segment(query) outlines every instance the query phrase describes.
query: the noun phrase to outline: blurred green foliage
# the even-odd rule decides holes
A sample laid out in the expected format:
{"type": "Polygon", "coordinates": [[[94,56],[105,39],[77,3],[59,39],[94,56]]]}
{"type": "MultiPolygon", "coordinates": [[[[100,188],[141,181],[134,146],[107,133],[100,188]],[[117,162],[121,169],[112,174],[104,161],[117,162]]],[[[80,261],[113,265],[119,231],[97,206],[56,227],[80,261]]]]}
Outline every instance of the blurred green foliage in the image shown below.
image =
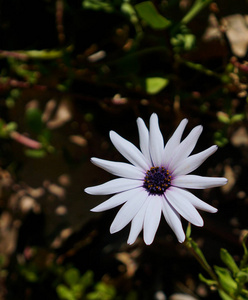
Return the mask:
{"type": "MultiPolygon", "coordinates": [[[[11,271],[15,281],[22,282],[24,288],[30,286],[46,286],[46,290],[55,289],[58,299],[65,300],[110,300],[117,299],[121,300],[125,299],[132,300],[137,300],[136,294],[132,290],[126,297],[117,291],[113,284],[105,282],[104,280],[96,281],[94,279],[94,271],[89,270],[81,274],[80,270],[70,264],[71,265],[62,265],[55,262],[51,262],[48,264],[44,261],[39,260],[41,254],[46,261],[46,256],[44,256],[44,250],[37,248],[32,250],[33,254],[27,261],[23,261],[17,264],[14,270],[11,271]]],[[[8,272],[6,268],[0,266],[2,268],[0,275],[6,277],[3,272],[8,272]]],[[[47,253],[48,256],[52,254],[47,253]]]]}
{"type": "Polygon", "coordinates": [[[112,290],[115,297],[115,292],[114,287],[109,286],[103,283],[98,283],[95,287],[95,291],[86,294],[86,290],[94,284],[93,279],[93,271],[88,271],[81,277],[79,270],[74,268],[70,268],[64,272],[63,277],[65,284],[61,284],[57,285],[56,290],[58,295],[60,299],[65,300],[89,299],[104,299],[108,300],[115,299],[111,295],[112,290]],[[99,285],[102,286],[102,290],[99,291],[99,285]],[[93,298],[95,294],[97,297],[93,298]]]}
{"type": "Polygon", "coordinates": [[[231,254],[227,250],[222,248],[220,251],[220,256],[221,260],[225,265],[227,267],[222,267],[215,265],[212,269],[199,247],[189,236],[189,231],[187,234],[187,240],[185,244],[191,251],[211,278],[212,279],[208,279],[201,274],[199,274],[199,278],[208,285],[213,288],[218,290],[221,299],[226,300],[243,300],[247,299],[248,295],[248,291],[246,285],[248,281],[248,263],[247,249],[246,244],[247,236],[244,237],[243,242],[244,253],[239,266],[237,264],[231,254]]]}

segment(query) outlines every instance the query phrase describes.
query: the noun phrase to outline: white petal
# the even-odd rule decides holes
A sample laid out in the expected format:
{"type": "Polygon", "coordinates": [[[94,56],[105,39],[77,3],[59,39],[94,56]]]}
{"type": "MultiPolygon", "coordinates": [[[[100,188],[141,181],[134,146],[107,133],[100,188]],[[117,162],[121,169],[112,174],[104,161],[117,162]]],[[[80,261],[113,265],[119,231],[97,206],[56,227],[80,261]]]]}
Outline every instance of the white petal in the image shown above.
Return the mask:
{"type": "Polygon", "coordinates": [[[195,208],[187,199],[183,198],[181,194],[177,192],[179,190],[173,187],[169,187],[171,188],[167,189],[165,195],[167,199],[170,203],[181,216],[191,223],[197,226],[203,226],[203,219],[195,208]]]}
{"type": "Polygon", "coordinates": [[[153,113],[150,118],[150,133],[149,138],[150,148],[150,152],[152,160],[154,166],[161,166],[162,162],[163,151],[164,147],[164,141],[159,127],[157,115],[153,113]]]}
{"type": "Polygon", "coordinates": [[[157,195],[151,196],[153,195],[149,195],[149,201],[148,206],[146,210],[144,221],[144,240],[147,245],[150,245],[153,241],[160,222],[161,217],[162,205],[162,197],[157,195]]]}
{"type": "Polygon", "coordinates": [[[132,244],[135,242],[137,238],[143,227],[145,214],[149,201],[149,196],[145,201],[141,208],[138,212],[133,219],[131,223],[131,227],[127,243],[131,245],[132,244]]]}
{"type": "Polygon", "coordinates": [[[227,179],[226,178],[214,177],[206,177],[194,175],[181,175],[174,178],[173,177],[172,184],[174,186],[183,188],[202,189],[216,187],[225,185],[227,183],[227,179]]]}
{"type": "Polygon", "coordinates": [[[137,166],[143,170],[145,170],[145,171],[149,169],[149,167],[144,156],[137,147],[136,147],[131,143],[117,134],[116,132],[112,131],[110,131],[110,138],[113,144],[120,153],[129,161],[136,166],[137,166]]]}
{"type": "Polygon", "coordinates": [[[91,209],[92,212],[99,212],[111,209],[122,204],[130,199],[132,199],[138,193],[142,190],[144,189],[142,188],[135,188],[137,189],[133,189],[119,193],[113,196],[107,200],[95,207],[96,208],[91,209]]]}
{"type": "Polygon", "coordinates": [[[185,238],[185,234],[183,229],[180,216],[177,211],[173,208],[167,200],[166,197],[162,203],[162,210],[165,218],[168,224],[174,232],[176,234],[177,238],[180,243],[184,242],[185,238]]]}
{"type": "Polygon", "coordinates": [[[181,175],[185,175],[193,171],[199,167],[207,158],[215,152],[219,148],[215,145],[201,152],[194,155],[190,156],[184,160],[180,162],[180,163],[173,172],[173,176],[181,175]]]}
{"type": "Polygon", "coordinates": [[[127,178],[134,179],[143,179],[145,175],[145,172],[143,172],[139,169],[133,165],[121,162],[115,162],[101,159],[92,157],[94,158],[91,158],[92,163],[114,175],[127,178]]]}
{"type": "Polygon", "coordinates": [[[188,120],[187,119],[183,119],[178,126],[174,133],[168,141],[165,146],[163,156],[163,162],[162,162],[165,167],[167,167],[170,159],[173,154],[175,149],[180,143],[181,138],[184,130],[188,122],[188,120]]]}
{"type": "Polygon", "coordinates": [[[181,162],[183,160],[190,155],[190,154],[194,148],[200,135],[202,132],[203,127],[200,125],[192,129],[188,136],[178,145],[174,151],[173,156],[172,156],[170,161],[168,167],[170,170],[170,172],[173,172],[175,169],[181,162]]]}
{"type": "Polygon", "coordinates": [[[177,189],[177,193],[181,195],[183,199],[184,198],[187,199],[192,205],[198,209],[212,213],[214,213],[218,211],[217,209],[212,206],[201,200],[193,194],[190,192],[186,190],[179,188],[174,187],[174,189],[177,189]]]}
{"type": "Polygon", "coordinates": [[[150,154],[149,145],[149,132],[143,120],[144,119],[139,118],[137,119],[138,133],[139,131],[140,148],[147,161],[149,165],[150,168],[152,165],[150,154]]]}
{"type": "Polygon", "coordinates": [[[129,199],[121,208],[117,214],[111,225],[110,229],[110,233],[114,233],[119,231],[125,227],[135,216],[141,208],[148,196],[147,192],[145,190],[141,190],[140,192],[136,194],[133,198],[129,199]]]}
{"type": "Polygon", "coordinates": [[[100,185],[95,186],[86,188],[85,191],[86,193],[94,195],[105,195],[112,194],[120,192],[127,190],[133,189],[139,187],[141,187],[143,183],[141,180],[137,180],[122,178],[118,178],[107,182],[100,185]]]}

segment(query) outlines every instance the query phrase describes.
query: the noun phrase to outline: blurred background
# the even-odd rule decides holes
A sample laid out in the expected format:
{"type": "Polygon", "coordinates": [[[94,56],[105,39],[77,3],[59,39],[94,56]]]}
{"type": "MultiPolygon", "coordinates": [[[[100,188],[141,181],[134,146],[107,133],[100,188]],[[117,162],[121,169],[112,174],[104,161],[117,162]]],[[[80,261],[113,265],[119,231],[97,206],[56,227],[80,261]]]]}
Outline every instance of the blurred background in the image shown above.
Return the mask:
{"type": "Polygon", "coordinates": [[[161,300],[220,299],[217,292],[208,288],[197,276],[204,272],[184,246],[179,242],[163,219],[152,246],[145,246],[141,236],[132,247],[126,244],[129,227],[113,235],[109,234],[109,226],[119,208],[102,213],[93,213],[89,210],[108,197],[85,195],[84,187],[102,183],[114,177],[89,163],[91,156],[118,161],[125,161],[109,141],[109,131],[114,130],[138,146],[137,117],[142,117],[147,123],[152,112],[158,113],[162,134],[167,141],[183,117],[189,119],[185,135],[196,125],[202,124],[204,129],[194,152],[199,152],[216,143],[220,149],[197,170],[196,174],[207,176],[225,176],[229,181],[225,187],[193,192],[201,199],[218,208],[218,214],[201,213],[206,223],[203,228],[192,227],[192,235],[211,264],[221,264],[219,250],[225,246],[238,262],[243,252],[241,240],[247,230],[248,204],[248,133],[247,86],[248,62],[247,58],[248,38],[248,0],[176,0],[146,1],[124,0],[26,0],[1,1],[0,8],[0,299],[52,299],[79,300],[83,299],[112,300],[156,299],[161,300]]]}

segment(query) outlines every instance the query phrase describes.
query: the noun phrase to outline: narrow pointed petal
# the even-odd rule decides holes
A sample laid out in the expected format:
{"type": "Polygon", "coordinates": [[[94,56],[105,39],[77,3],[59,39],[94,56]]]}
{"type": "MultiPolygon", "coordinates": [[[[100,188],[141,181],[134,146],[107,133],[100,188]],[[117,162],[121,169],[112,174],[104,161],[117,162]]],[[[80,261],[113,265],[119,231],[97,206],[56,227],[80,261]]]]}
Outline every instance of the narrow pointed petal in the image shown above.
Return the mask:
{"type": "Polygon", "coordinates": [[[180,175],[172,179],[172,185],[176,187],[187,188],[198,189],[202,189],[216,187],[225,185],[227,183],[227,179],[226,178],[214,177],[206,177],[195,175],[180,175]]]}
{"type": "Polygon", "coordinates": [[[176,188],[172,187],[171,186],[168,190],[167,188],[165,195],[168,201],[181,216],[191,223],[197,226],[203,226],[203,219],[195,208],[189,201],[182,197],[180,193],[178,193],[176,188]]]}
{"type": "Polygon", "coordinates": [[[193,150],[197,142],[199,137],[202,132],[203,128],[201,125],[199,125],[192,129],[188,136],[179,144],[173,153],[173,155],[169,163],[168,169],[169,168],[172,173],[178,165],[186,158],[188,157],[193,150]]]}
{"type": "Polygon", "coordinates": [[[145,215],[149,201],[149,196],[145,201],[141,208],[138,212],[133,219],[131,223],[131,227],[127,243],[130,245],[134,243],[136,240],[143,227],[145,215]]]}
{"type": "Polygon", "coordinates": [[[140,148],[147,161],[149,165],[150,168],[152,165],[150,154],[149,145],[149,132],[143,120],[144,119],[139,118],[137,119],[138,133],[139,131],[140,148]]]}
{"type": "Polygon", "coordinates": [[[164,166],[168,166],[170,159],[172,156],[176,148],[180,143],[181,138],[184,130],[188,122],[188,120],[187,119],[183,119],[180,123],[175,131],[171,137],[166,144],[164,149],[162,162],[164,166]]]}
{"type": "Polygon", "coordinates": [[[130,199],[131,199],[136,196],[135,195],[143,190],[143,188],[135,188],[137,189],[133,189],[119,193],[115,195],[110,198],[92,209],[90,210],[93,212],[100,212],[111,209],[120,205],[124,203],[130,199]]]}
{"type": "Polygon", "coordinates": [[[208,204],[200,199],[190,192],[186,190],[179,188],[174,187],[175,190],[176,188],[178,195],[179,193],[182,197],[183,198],[187,199],[195,208],[212,213],[216,213],[218,210],[214,207],[208,204]]]}
{"type": "Polygon", "coordinates": [[[211,155],[219,148],[215,145],[201,152],[194,155],[192,155],[188,157],[184,160],[180,162],[180,163],[173,172],[173,176],[181,175],[185,175],[188,174],[196,169],[211,155]]]}
{"type": "Polygon", "coordinates": [[[130,164],[125,163],[121,162],[117,162],[105,160],[92,157],[94,158],[91,158],[92,163],[101,168],[116,176],[128,178],[133,179],[138,179],[142,180],[145,176],[145,172],[143,172],[138,168],[130,164]]]}
{"type": "Polygon", "coordinates": [[[158,118],[156,114],[152,114],[150,120],[150,133],[149,137],[150,147],[150,152],[152,160],[154,166],[161,166],[162,162],[163,151],[164,147],[164,141],[159,127],[158,118]]]}
{"type": "Polygon", "coordinates": [[[148,206],[146,210],[144,221],[144,240],[147,245],[150,245],[153,241],[159,225],[161,217],[162,205],[162,197],[157,195],[153,196],[149,194],[149,201],[148,206]]]}
{"type": "Polygon", "coordinates": [[[119,231],[125,227],[135,216],[141,208],[148,196],[147,191],[143,190],[138,193],[132,198],[127,201],[121,208],[117,214],[111,225],[110,229],[110,233],[114,233],[119,231]]]}
{"type": "Polygon", "coordinates": [[[113,144],[120,153],[129,161],[136,166],[145,171],[149,169],[149,167],[144,156],[137,147],[136,147],[131,143],[117,134],[116,132],[112,131],[110,131],[110,138],[113,144]]]}
{"type": "Polygon", "coordinates": [[[166,221],[171,228],[174,232],[177,238],[180,243],[184,242],[185,238],[185,234],[183,229],[180,216],[177,211],[173,208],[167,200],[165,197],[164,200],[162,203],[162,210],[166,221]]]}
{"type": "Polygon", "coordinates": [[[112,194],[125,191],[126,190],[135,189],[133,188],[141,187],[143,183],[141,180],[137,180],[122,178],[118,178],[107,182],[100,185],[95,186],[86,188],[85,191],[86,193],[94,195],[105,195],[112,194]]]}

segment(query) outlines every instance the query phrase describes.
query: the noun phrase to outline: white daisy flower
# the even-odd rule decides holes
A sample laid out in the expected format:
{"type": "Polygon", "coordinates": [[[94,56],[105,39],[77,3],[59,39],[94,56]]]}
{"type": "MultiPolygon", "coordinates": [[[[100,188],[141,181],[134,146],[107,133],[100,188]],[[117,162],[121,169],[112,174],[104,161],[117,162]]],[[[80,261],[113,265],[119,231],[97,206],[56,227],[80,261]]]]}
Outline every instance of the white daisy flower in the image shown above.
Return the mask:
{"type": "Polygon", "coordinates": [[[206,177],[188,174],[196,169],[211,155],[217,150],[217,146],[215,145],[199,153],[190,156],[202,131],[203,126],[196,126],[182,142],[181,137],[188,121],[187,119],[182,120],[173,135],[164,146],[164,141],[158,123],[158,118],[156,114],[152,114],[150,118],[150,130],[148,130],[144,122],[141,118],[137,119],[141,151],[131,143],[117,134],[116,132],[110,130],[110,138],[113,144],[116,148],[131,164],[120,162],[109,161],[97,158],[91,158],[93,164],[119,177],[100,185],[86,188],[85,192],[89,194],[98,195],[116,194],[101,204],[92,209],[93,212],[101,212],[123,204],[116,216],[110,228],[111,233],[119,232],[131,221],[131,227],[127,243],[133,244],[143,228],[144,242],[148,245],[152,243],[159,225],[162,212],[169,225],[176,235],[179,242],[185,241],[185,234],[182,225],[180,216],[196,226],[203,226],[203,220],[197,210],[198,209],[213,213],[217,212],[217,209],[202,201],[186,189],[201,189],[215,187],[224,185],[228,182],[226,178],[206,177]]]}

